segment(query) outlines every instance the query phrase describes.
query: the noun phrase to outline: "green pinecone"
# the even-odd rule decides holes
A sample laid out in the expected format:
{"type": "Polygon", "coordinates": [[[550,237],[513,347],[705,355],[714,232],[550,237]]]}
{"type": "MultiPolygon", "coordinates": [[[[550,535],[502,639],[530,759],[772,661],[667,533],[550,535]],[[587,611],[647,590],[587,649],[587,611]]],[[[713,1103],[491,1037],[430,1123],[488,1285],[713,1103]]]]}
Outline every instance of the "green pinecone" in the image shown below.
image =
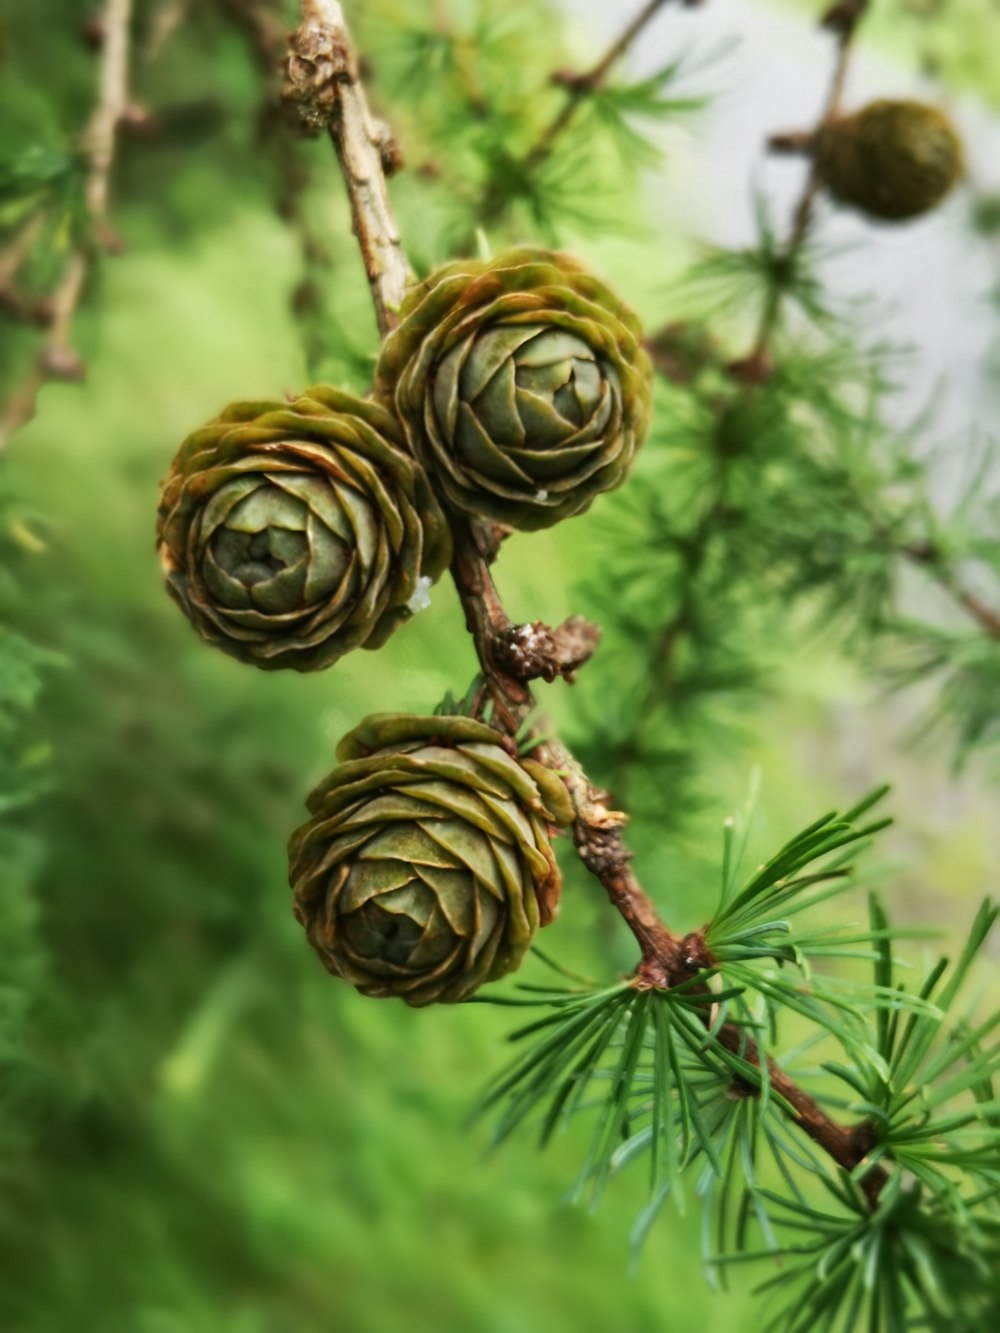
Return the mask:
{"type": "Polygon", "coordinates": [[[518,968],[539,925],[549,924],[558,904],[560,876],[550,841],[550,824],[570,822],[572,812],[564,783],[541,765],[512,758],[490,727],[466,717],[418,717],[383,714],[370,717],[342,739],[336,753],[342,764],[309,795],[310,820],[293,834],[288,851],[295,912],[326,968],[371,997],[400,997],[413,1006],[465,1000],[481,985],[518,968]]]}
{"type": "Polygon", "coordinates": [[[268,402],[236,403],[184,442],[162,487],[157,524],[158,549],[168,589],[203,639],[241,660],[269,670],[287,666],[304,672],[328,667],[352,647],[380,647],[422,591],[420,580],[432,581],[448,566],[451,533],[422,470],[407,453],[397,421],[380,405],[327,387],[315,387],[291,405],[268,402]]]}
{"type": "Polygon", "coordinates": [[[486,262],[458,261],[442,267],[408,293],[401,309],[399,328],[384,342],[376,374],[376,394],[395,408],[413,450],[450,508],[524,530],[541,529],[586,509],[597,494],[621,485],[648,427],[652,372],[635,315],[569,255],[519,248],[486,262]]]}
{"type": "Polygon", "coordinates": [[[948,118],[939,109],[912,101],[879,100],[821,130],[815,145],[816,161],[822,181],[837,200],[879,220],[901,221],[918,217],[938,206],[958,180],[963,168],[962,145],[948,118]]]}

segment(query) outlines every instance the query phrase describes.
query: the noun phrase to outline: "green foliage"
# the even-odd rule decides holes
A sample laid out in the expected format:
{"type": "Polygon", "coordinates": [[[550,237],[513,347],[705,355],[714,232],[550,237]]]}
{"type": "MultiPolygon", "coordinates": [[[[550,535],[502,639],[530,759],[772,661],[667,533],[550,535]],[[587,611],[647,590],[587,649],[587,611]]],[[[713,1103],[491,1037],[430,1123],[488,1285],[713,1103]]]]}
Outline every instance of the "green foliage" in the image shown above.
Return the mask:
{"type": "Polygon", "coordinates": [[[35,799],[43,788],[47,747],[25,735],[24,717],[35,705],[41,686],[40,670],[54,659],[18,634],[0,627],[0,814],[5,815],[35,799]]]}
{"type": "Polygon", "coordinates": [[[915,991],[897,979],[892,941],[908,932],[893,928],[874,895],[869,929],[794,930],[788,919],[852,888],[848,858],[889,822],[860,823],[886,792],[878,790],[843,815],[829,814],[803,830],[747,878],[740,880],[749,821],[726,821],[721,899],[702,935],[709,961],[692,958],[690,979],[667,990],[637,989],[630,980],[605,989],[518,985],[515,994],[482,1002],[541,1009],[542,1015],[509,1034],[525,1050],[487,1087],[477,1114],[493,1117],[496,1146],[534,1117],[542,1148],[579,1117],[592,1124],[572,1199],[598,1203],[609,1180],[638,1160],[648,1167],[648,1197],[632,1231],[634,1247],[644,1245],[656,1215],[669,1199],[683,1215],[697,1200],[707,1267],[721,1281],[732,1263],[766,1258],[780,1266],[757,1290],[774,1296],[768,1330],[805,1329],[811,1320],[831,1329],[974,1328],[991,1301],[987,1280],[1000,1240],[1000,1103],[993,1092],[1000,1048],[995,1039],[1000,1013],[983,1021],[951,1012],[974,961],[984,948],[1000,910],[984,903],[953,969],[943,960],[915,991]],[[797,1080],[837,1116],[846,1112],[871,1134],[852,1171],[839,1170],[817,1152],[817,1140],[779,1080],[803,1051],[782,1037],[793,1014],[807,1020],[814,1031],[806,1046],[833,1042],[840,1052],[797,1080]],[[863,958],[873,965],[873,982],[815,971],[812,960],[840,961],[863,958]],[[865,1189],[873,1169],[892,1169],[875,1195],[865,1189]],[[851,1090],[850,1102],[838,1095],[837,1083],[851,1090]]]}
{"type": "MultiPolygon", "coordinates": [[[[1000,655],[987,618],[1000,599],[994,455],[976,443],[968,483],[952,506],[938,500],[934,419],[896,426],[893,390],[911,372],[904,353],[878,343],[876,314],[828,280],[837,257],[819,232],[789,258],[786,224],[760,202],[757,235],[734,252],[703,245],[681,283],[657,285],[678,237],[641,206],[640,173],[661,168],[659,127],[690,122],[713,79],[691,56],[671,53],[639,80],[620,67],[589,93],[557,71],[590,68],[600,53],[539,0],[348,5],[377,109],[396,131],[408,167],[391,184],[409,255],[421,275],[456,255],[528,240],[577,249],[646,315],[658,378],[656,424],[626,489],[549,535],[505,542],[498,574],[513,615],[559,621],[571,607],[601,621],[606,639],[568,700],[556,686],[542,700],[591,773],[631,812],[639,873],[671,920],[703,929],[713,959],[668,992],[581,980],[563,960],[601,978],[632,974],[636,952],[570,855],[563,913],[539,960],[560,975],[441,1017],[355,998],[310,965],[288,906],[284,844],[309,783],[331,767],[331,739],[376,707],[473,713],[483,699],[458,609],[445,593],[377,655],[350,654],[327,679],[264,679],[202,651],[163,597],[153,554],[152,496],[180,439],[231,397],[277,398],[318,379],[366,392],[378,350],[368,291],[328,142],[297,143],[275,115],[276,78],[264,48],[295,18],[293,1],[188,5],[183,23],[151,54],[159,5],[136,4],[134,78],[149,121],[119,136],[111,215],[128,253],[97,265],[73,333],[90,366],[86,388],[46,388],[39,414],[2,461],[18,500],[0,512],[0,1325],[17,1333],[99,1326],[103,1333],[260,1333],[384,1327],[593,1330],[670,1322],[672,1333],[706,1328],[980,1328],[996,1323],[998,1090],[996,995],[964,999],[995,912],[984,906],[954,970],[908,971],[898,953],[928,918],[956,921],[981,878],[973,818],[954,834],[943,874],[922,786],[899,811],[916,851],[891,905],[852,922],[853,860],[879,828],[823,726],[802,740],[803,676],[856,668],[883,692],[936,690],[916,729],[932,721],[956,757],[974,760],[998,737],[1000,655]],[[525,1010],[512,1061],[483,1094],[497,1141],[535,1127],[549,1152],[482,1163],[477,1138],[458,1135],[473,1066],[486,1063],[510,1006],[525,1010]],[[785,1074],[836,1119],[869,1127],[871,1149],[855,1171],[838,1169],[790,1113],[785,1074]],[[705,849],[753,750],[769,772],[760,832],[737,820],[726,836],[721,873],[705,849]],[[848,809],[783,842],[786,824],[849,787],[848,809]],[[547,1209],[566,1181],[597,1217],[547,1209]],[[889,1173],[874,1209],[863,1180],[874,1163],[889,1173]],[[749,1262],[767,1265],[759,1298],[737,1276],[749,1262]],[[717,1299],[691,1281],[698,1241],[717,1299]],[[638,1276],[625,1285],[623,1238],[631,1231],[638,1276]]],[[[85,0],[38,0],[3,19],[0,255],[36,227],[13,294],[44,297],[87,229],[79,135],[93,105],[96,58],[80,39],[85,0]]],[[[946,69],[981,87],[994,50],[981,37],[981,0],[968,0],[962,42],[948,33],[946,69]]],[[[38,352],[39,330],[0,316],[4,390],[38,352]]],[[[934,769],[928,750],[877,757],[895,773],[934,769]]],[[[840,698],[838,677],[814,685],[821,710],[840,698]]],[[[550,724],[533,721],[519,739],[526,754],[550,724]]]]}
{"type": "Polygon", "coordinates": [[[898,59],[902,58],[909,66],[924,70],[942,79],[948,86],[970,91],[994,107],[998,104],[1000,69],[995,38],[996,15],[990,0],[950,0],[946,5],[934,0],[891,0],[887,3],[871,7],[873,11],[866,25],[866,35],[898,59]]]}
{"type": "Polygon", "coordinates": [[[0,96],[0,117],[6,127],[0,153],[0,240],[8,244],[30,240],[21,274],[22,285],[41,290],[54,282],[70,248],[86,237],[86,213],[84,191],[86,161],[50,120],[51,111],[44,98],[35,93],[21,104],[15,94],[20,86],[7,84],[0,96]]]}
{"type": "Polygon", "coordinates": [[[701,736],[737,736],[747,704],[773,692],[781,666],[804,637],[834,644],[895,691],[917,682],[937,681],[923,730],[941,726],[953,741],[957,763],[996,741],[1000,550],[996,540],[996,448],[970,442],[966,482],[949,512],[934,498],[948,448],[931,448],[931,415],[905,430],[891,424],[894,393],[909,364],[905,353],[884,345],[865,346],[859,323],[872,315],[829,300],[817,268],[818,252],[802,249],[789,266],[765,212],[760,212],[757,249],[713,254],[695,266],[686,295],[696,321],[682,344],[673,325],[652,339],[654,361],[663,372],[652,439],[639,468],[640,484],[607,506],[601,578],[584,583],[583,594],[615,628],[618,697],[610,708],[603,696],[581,726],[581,745],[593,765],[612,762],[604,777],[625,793],[633,766],[652,763],[682,803],[694,772],[679,760],[676,737],[694,747],[701,736]],[[771,349],[763,360],[732,361],[732,351],[758,328],[773,328],[771,349]]]}
{"type": "MultiPolygon", "coordinates": [[[[962,954],[950,972],[945,958],[932,969],[919,989],[920,1008],[903,1017],[900,1010],[878,1016],[877,1062],[860,1075],[836,1071],[862,1098],[857,1110],[873,1117],[876,1142],[870,1159],[892,1158],[931,1191],[939,1191],[953,1209],[960,1211],[946,1168],[958,1168],[971,1176],[976,1184],[988,1190],[998,1184],[996,1165],[1000,1148],[997,1113],[1000,1108],[993,1095],[993,1080],[1000,1057],[1000,1044],[990,1038],[1000,1024],[1000,1012],[977,1024],[967,1014],[957,1019],[950,1013],[972,964],[983,947],[1000,911],[988,902],[979,910],[962,954]],[[971,1093],[970,1102],[956,1111],[954,1104],[971,1093]]],[[[875,975],[884,990],[893,987],[894,971],[891,941],[883,907],[873,898],[871,915],[880,940],[875,975]]],[[[895,994],[905,995],[902,985],[895,985],[895,994]]]]}
{"type": "MultiPolygon", "coordinates": [[[[42,1075],[34,1025],[35,1011],[47,979],[46,947],[40,936],[37,883],[44,856],[43,843],[26,824],[28,808],[49,788],[51,748],[43,734],[36,711],[45,676],[60,660],[5,625],[0,617],[0,941],[0,1190],[7,1187],[14,1164],[31,1139],[27,1118],[42,1075]]],[[[0,585],[5,601],[18,585],[25,552],[37,550],[37,543],[18,508],[5,496],[0,496],[0,552],[4,561],[0,585]]]]}
{"type": "MultiPolygon", "coordinates": [[[[401,0],[380,0],[357,15],[356,30],[361,47],[379,50],[373,88],[389,90],[405,156],[424,173],[418,207],[431,228],[408,238],[408,253],[420,276],[456,253],[470,253],[475,232],[482,227],[498,249],[501,239],[556,244],[568,228],[596,231],[622,224],[617,203],[634,183],[636,168],[658,157],[649,145],[649,125],[688,118],[706,103],[697,81],[703,71],[693,56],[675,56],[648,77],[631,84],[619,79],[583,97],[552,76],[561,67],[558,43],[538,42],[539,8],[532,0],[517,0],[500,8],[483,3],[430,5],[425,17],[401,0]],[[572,102],[571,132],[549,135],[568,104],[572,102]]],[[[399,186],[402,213],[412,202],[411,187],[401,179],[399,186]]]]}
{"type": "Polygon", "coordinates": [[[832,1200],[822,1207],[771,1196],[778,1234],[788,1238],[777,1252],[783,1267],[754,1291],[766,1298],[769,1317],[760,1326],[769,1333],[800,1333],[812,1327],[845,1332],[863,1327],[897,1333],[914,1328],[969,1331],[985,1326],[995,1315],[992,1275],[1000,1252],[997,1218],[989,1212],[958,1217],[927,1201],[920,1184],[908,1184],[900,1173],[893,1177],[873,1213],[858,1186],[846,1178],[823,1181],[832,1200]]]}
{"type": "Polygon", "coordinates": [[[749,831],[749,816],[744,815],[740,829],[734,819],[726,822],[721,898],[705,931],[705,942],[715,957],[729,966],[762,959],[801,964],[809,957],[840,953],[844,946],[870,938],[817,935],[811,924],[796,931],[787,918],[814,909],[829,897],[843,893],[850,875],[850,859],[862,845],[892,822],[888,818],[856,828],[857,821],[886,795],[888,788],[880,788],[841,816],[835,812],[822,817],[786,844],[741,886],[738,881],[749,831]]]}

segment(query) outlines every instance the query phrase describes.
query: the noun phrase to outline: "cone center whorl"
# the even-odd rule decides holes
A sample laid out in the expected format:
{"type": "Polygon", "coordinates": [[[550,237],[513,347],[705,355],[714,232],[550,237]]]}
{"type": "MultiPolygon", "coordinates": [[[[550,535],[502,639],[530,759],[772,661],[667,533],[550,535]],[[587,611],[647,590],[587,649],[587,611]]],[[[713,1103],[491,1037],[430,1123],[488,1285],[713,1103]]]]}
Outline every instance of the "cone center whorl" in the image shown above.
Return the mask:
{"type": "MultiPolygon", "coordinates": [[[[412,880],[403,887],[371,897],[360,906],[342,916],[340,926],[347,947],[358,960],[370,963],[386,963],[420,972],[428,971],[451,954],[456,942],[455,936],[442,917],[431,889],[418,880],[412,880]]],[[[349,878],[356,881],[365,879],[365,871],[356,866],[349,878]]]]}
{"type": "Polygon", "coordinates": [[[610,418],[611,402],[620,400],[621,387],[616,371],[579,335],[556,325],[499,324],[483,328],[449,351],[436,368],[433,391],[435,414],[441,433],[456,455],[482,476],[509,483],[517,478],[515,469],[531,468],[530,454],[552,454],[562,447],[593,443],[591,436],[599,436],[610,418]]]}
{"type": "Polygon", "coordinates": [[[255,533],[245,533],[224,529],[215,535],[213,542],[213,554],[221,569],[247,588],[269,580],[308,556],[308,544],[303,533],[291,533],[278,529],[268,529],[255,533]]]}
{"type": "Polygon", "coordinates": [[[334,594],[342,583],[351,561],[351,550],[298,495],[292,495],[265,476],[259,486],[246,495],[239,482],[221,489],[216,501],[226,508],[228,488],[232,493],[233,504],[207,540],[202,568],[205,580],[220,605],[236,610],[254,609],[269,615],[287,614],[334,594]]]}
{"type": "Polygon", "coordinates": [[[411,918],[385,909],[377,901],[371,901],[343,919],[342,928],[348,944],[354,954],[363,959],[389,962],[401,966],[406,966],[423,933],[421,924],[411,918]]]}
{"type": "Polygon", "coordinates": [[[514,361],[516,389],[520,395],[533,394],[551,403],[562,420],[577,428],[583,427],[596,411],[601,401],[602,371],[593,352],[581,339],[556,329],[547,329],[537,335],[520,350],[514,361]]]}

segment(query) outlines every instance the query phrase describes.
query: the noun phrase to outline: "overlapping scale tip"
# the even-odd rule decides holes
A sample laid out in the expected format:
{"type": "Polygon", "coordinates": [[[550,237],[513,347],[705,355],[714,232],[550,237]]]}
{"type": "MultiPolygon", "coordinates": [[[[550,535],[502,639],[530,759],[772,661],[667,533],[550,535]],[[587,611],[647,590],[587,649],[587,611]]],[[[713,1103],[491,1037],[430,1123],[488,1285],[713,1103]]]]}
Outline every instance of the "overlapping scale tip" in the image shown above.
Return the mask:
{"type": "Polygon", "coordinates": [[[552,920],[559,902],[560,876],[550,841],[550,826],[573,818],[563,782],[538,764],[513,758],[490,727],[465,717],[418,717],[384,714],[370,717],[342,739],[336,754],[342,764],[313,791],[307,803],[312,818],[291,837],[289,857],[295,912],[326,968],[371,997],[400,997],[413,1006],[464,1000],[484,983],[518,968],[538,927],[552,920]]]}
{"type": "Polygon", "coordinates": [[[887,221],[904,221],[923,215],[941,203],[960,177],[963,169],[962,145],[949,119],[939,109],[916,101],[880,99],[851,115],[835,121],[819,133],[815,147],[817,165],[822,182],[838,200],[874,218],[887,221]]]}
{"type": "Polygon", "coordinates": [[[429,582],[448,566],[451,538],[444,515],[419,465],[409,456],[396,419],[377,403],[318,386],[293,403],[253,402],[235,404],[184,442],[161,489],[157,528],[158,549],[167,587],[203,639],[242,660],[266,669],[290,667],[303,672],[328,667],[352,647],[380,647],[429,582]]]}
{"type": "Polygon", "coordinates": [[[458,261],[444,266],[411,291],[401,307],[399,328],[384,342],[376,376],[376,394],[398,413],[411,447],[450,509],[527,530],[543,528],[586,509],[597,494],[620,485],[648,428],[652,374],[636,317],[607,287],[567,254],[520,248],[486,262],[458,261]]]}

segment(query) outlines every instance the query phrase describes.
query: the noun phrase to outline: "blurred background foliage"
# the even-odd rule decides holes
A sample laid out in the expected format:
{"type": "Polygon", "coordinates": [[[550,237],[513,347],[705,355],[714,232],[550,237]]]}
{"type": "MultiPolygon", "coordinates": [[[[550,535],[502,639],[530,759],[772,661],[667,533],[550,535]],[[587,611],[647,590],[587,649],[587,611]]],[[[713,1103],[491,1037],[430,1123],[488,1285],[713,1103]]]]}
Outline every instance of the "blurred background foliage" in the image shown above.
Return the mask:
{"type": "MultiPolygon", "coordinates": [[[[339,735],[369,710],[426,710],[475,670],[456,600],[442,584],[430,608],[377,655],[354,655],[320,678],[258,675],[202,648],[162,593],[151,544],[156,485],[180,439],[229,400],[294,392],[317,378],[365,390],[377,346],[368,293],[329,144],[295,140],[276,111],[274,64],[296,7],[266,0],[140,0],[131,23],[133,111],[119,133],[109,237],[89,234],[79,133],[93,106],[98,61],[90,0],[0,3],[0,257],[31,239],[0,314],[0,391],[9,399],[38,356],[37,308],[79,246],[94,256],[73,334],[87,383],[52,383],[0,461],[0,1327],[21,1333],[271,1333],[385,1329],[568,1330],[757,1328],[741,1278],[721,1297],[696,1282],[697,1226],[661,1218],[633,1277],[625,1269],[642,1184],[623,1178],[596,1215],[559,1206],[580,1154],[572,1134],[540,1157],[518,1142],[494,1158],[462,1127],[476,1089],[500,1063],[506,1014],[483,1007],[416,1012],[370,1002],[331,982],[306,952],[287,900],[284,844],[339,735]]],[[[630,806],[641,877],[678,930],[703,922],[716,884],[720,820],[742,800],[755,764],[766,777],[755,845],[766,850],[828,805],[848,802],[881,777],[896,784],[891,899],[904,920],[958,929],[995,880],[1000,644],[953,594],[961,586],[1000,607],[995,464],[970,418],[957,445],[890,407],[909,364],[824,277],[822,234],[790,272],[779,262],[784,222],[761,203],[756,234],[733,252],[684,233],[653,206],[672,165],[656,148],[660,125],[712,144],[700,110],[725,86],[725,71],[664,28],[641,76],[617,72],[545,146],[568,97],[551,72],[590,67],[603,48],[575,7],[538,0],[378,0],[348,7],[379,113],[392,120],[407,166],[392,185],[410,256],[419,271],[478,244],[538,239],[580,250],[642,313],[658,354],[658,422],[629,489],[553,532],[509,541],[500,573],[512,615],[555,622],[575,610],[603,621],[606,643],[575,689],[546,689],[543,703],[597,778],[630,806]],[[719,366],[740,356],[777,292],[772,377],[750,393],[719,366]],[[936,456],[959,460],[965,485],[941,486],[936,456]]],[[[1000,35],[990,2],[899,3],[878,14],[868,35],[907,69],[936,77],[938,93],[996,101],[1000,35]]],[[[633,965],[628,938],[569,855],[567,897],[547,950],[606,980],[633,965]]],[[[1000,214],[988,189],[967,192],[952,210],[974,243],[988,248],[1000,214]]],[[[755,0],[740,22],[767,22],[770,11],[755,0]]]]}

